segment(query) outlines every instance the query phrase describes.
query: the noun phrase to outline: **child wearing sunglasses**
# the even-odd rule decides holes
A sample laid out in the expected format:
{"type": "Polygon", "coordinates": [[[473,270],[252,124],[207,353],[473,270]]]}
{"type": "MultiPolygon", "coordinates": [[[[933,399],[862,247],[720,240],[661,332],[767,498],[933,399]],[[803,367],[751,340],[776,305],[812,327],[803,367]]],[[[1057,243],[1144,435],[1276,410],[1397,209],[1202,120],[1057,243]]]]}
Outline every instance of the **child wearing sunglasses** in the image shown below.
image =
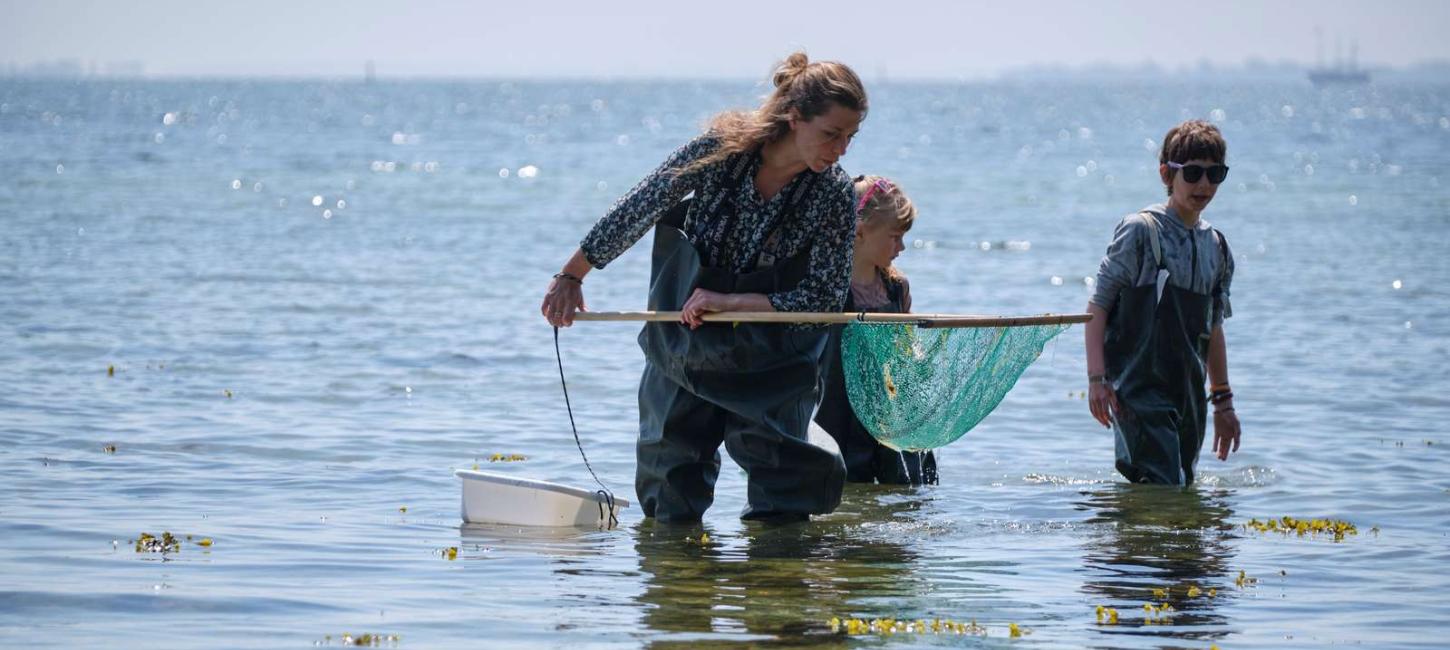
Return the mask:
{"type": "Polygon", "coordinates": [[[1115,430],[1117,470],[1131,482],[1182,485],[1194,483],[1196,462],[1204,439],[1208,406],[1213,408],[1215,454],[1222,461],[1240,446],[1240,428],[1229,383],[1223,320],[1231,315],[1229,292],[1235,263],[1224,236],[1201,217],[1227,174],[1226,143],[1218,128],[1205,121],[1187,121],[1169,130],[1161,146],[1159,174],[1167,190],[1168,200],[1125,217],[1118,225],[1097,273],[1095,292],[1087,308],[1094,318],[1085,327],[1090,409],[1096,421],[1115,430]]]}
{"type": "MultiPolygon", "coordinates": [[[[860,176],[855,179],[856,221],[851,280],[845,312],[868,312],[910,313],[911,297],[907,277],[892,263],[904,248],[903,238],[914,222],[916,210],[909,198],[891,181],[878,176],[860,176]]],[[[848,482],[921,485],[937,483],[936,461],[932,452],[903,452],[890,449],[878,442],[857,419],[849,403],[841,363],[840,342],[843,326],[833,326],[822,369],[825,391],[814,421],[836,441],[846,465],[848,482]]]]}

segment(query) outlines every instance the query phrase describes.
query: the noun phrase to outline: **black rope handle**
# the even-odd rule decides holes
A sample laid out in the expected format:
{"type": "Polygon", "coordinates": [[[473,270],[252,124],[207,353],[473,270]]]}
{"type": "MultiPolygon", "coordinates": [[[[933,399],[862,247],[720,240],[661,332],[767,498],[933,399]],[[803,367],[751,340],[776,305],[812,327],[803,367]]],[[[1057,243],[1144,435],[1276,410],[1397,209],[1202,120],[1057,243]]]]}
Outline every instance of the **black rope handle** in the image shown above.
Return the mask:
{"type": "Polygon", "coordinates": [[[596,502],[600,509],[600,522],[607,522],[606,529],[612,529],[618,525],[615,506],[615,499],[612,493],[599,478],[593,469],[582,446],[573,414],[562,364],[562,357],[559,344],[559,327],[553,327],[554,344],[562,388],[572,432],[578,448],[589,472],[601,489],[595,492],[602,498],[596,502]],[[604,509],[608,507],[607,519],[604,509]]]}

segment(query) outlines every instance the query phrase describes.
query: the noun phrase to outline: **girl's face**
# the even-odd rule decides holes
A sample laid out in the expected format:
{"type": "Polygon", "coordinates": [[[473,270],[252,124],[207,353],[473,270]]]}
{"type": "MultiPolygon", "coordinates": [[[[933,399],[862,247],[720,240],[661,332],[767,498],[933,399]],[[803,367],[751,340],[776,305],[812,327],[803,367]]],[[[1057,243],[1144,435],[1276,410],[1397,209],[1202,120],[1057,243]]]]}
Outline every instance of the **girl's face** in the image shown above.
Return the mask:
{"type": "Polygon", "coordinates": [[[856,259],[880,268],[887,268],[904,249],[904,241],[905,229],[891,217],[879,216],[869,221],[857,224],[856,238],[856,259]]]}
{"type": "MultiPolygon", "coordinates": [[[[1215,196],[1218,186],[1209,180],[1209,174],[1204,173],[1193,183],[1186,182],[1184,170],[1178,169],[1172,176],[1169,204],[1178,212],[1196,215],[1202,212],[1215,196]]],[[[1186,166],[1197,166],[1207,169],[1223,163],[1203,159],[1193,159],[1182,164],[1186,166]]],[[[1162,164],[1160,171],[1166,183],[1170,172],[1175,171],[1162,164]]]]}
{"type": "Polygon", "coordinates": [[[818,173],[823,172],[844,156],[851,140],[858,131],[863,114],[834,103],[828,111],[807,121],[794,117],[790,123],[791,132],[790,136],[797,153],[812,171],[818,173]]]}

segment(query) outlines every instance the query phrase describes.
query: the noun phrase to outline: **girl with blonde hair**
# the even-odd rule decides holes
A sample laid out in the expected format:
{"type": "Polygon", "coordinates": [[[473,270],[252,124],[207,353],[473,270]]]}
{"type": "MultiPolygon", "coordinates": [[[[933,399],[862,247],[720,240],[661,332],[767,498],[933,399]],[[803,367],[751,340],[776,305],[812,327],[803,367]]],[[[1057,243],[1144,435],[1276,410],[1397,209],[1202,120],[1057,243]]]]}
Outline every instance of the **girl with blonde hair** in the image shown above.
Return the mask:
{"type": "MultiPolygon", "coordinates": [[[[894,260],[905,248],[903,239],[914,223],[917,209],[898,185],[881,176],[863,176],[855,179],[857,214],[850,290],[846,311],[905,313],[911,312],[910,287],[906,275],[894,266],[894,260]]],[[[824,369],[824,395],[814,421],[836,441],[845,462],[848,482],[916,485],[938,483],[934,452],[902,452],[885,447],[872,436],[855,415],[848,400],[841,363],[840,340],[842,325],[833,328],[824,369]]]]}

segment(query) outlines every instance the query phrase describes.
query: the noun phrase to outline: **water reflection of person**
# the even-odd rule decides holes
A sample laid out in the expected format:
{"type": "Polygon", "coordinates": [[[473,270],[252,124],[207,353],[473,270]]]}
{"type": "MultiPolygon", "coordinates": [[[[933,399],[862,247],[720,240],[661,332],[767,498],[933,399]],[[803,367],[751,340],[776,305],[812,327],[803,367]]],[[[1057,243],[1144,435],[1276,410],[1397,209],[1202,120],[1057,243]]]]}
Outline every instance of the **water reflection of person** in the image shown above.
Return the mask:
{"type": "Polygon", "coordinates": [[[739,533],[717,534],[711,525],[675,525],[647,519],[634,530],[645,584],[638,600],[644,607],[644,622],[652,638],[651,648],[800,646],[804,642],[814,647],[846,647],[848,637],[835,635],[826,622],[832,617],[909,616],[905,609],[879,610],[883,603],[898,609],[926,590],[910,567],[917,561],[912,547],[901,542],[900,528],[890,527],[890,534],[877,533],[881,525],[915,521],[922,504],[903,489],[853,485],[835,516],[806,523],[779,525],[745,522],[739,533]],[[698,542],[702,532],[712,538],[703,545],[698,542]]]}
{"type": "Polygon", "coordinates": [[[1094,513],[1085,521],[1096,526],[1084,557],[1088,577],[1083,588],[1096,604],[1117,608],[1123,616],[1118,626],[1101,626],[1103,633],[1152,635],[1203,640],[1218,638],[1226,618],[1217,611],[1217,604],[1234,584],[1228,575],[1233,552],[1229,542],[1233,528],[1225,491],[1193,487],[1186,488],[1140,484],[1116,484],[1088,493],[1076,508],[1094,513]],[[1140,625],[1143,603],[1172,604],[1171,625],[1140,625]],[[1202,592],[1190,598],[1186,593],[1191,585],[1202,592]],[[1154,595],[1154,589],[1166,589],[1167,598],[1154,595]],[[1217,591],[1217,597],[1209,597],[1210,588],[1217,591]]]}

